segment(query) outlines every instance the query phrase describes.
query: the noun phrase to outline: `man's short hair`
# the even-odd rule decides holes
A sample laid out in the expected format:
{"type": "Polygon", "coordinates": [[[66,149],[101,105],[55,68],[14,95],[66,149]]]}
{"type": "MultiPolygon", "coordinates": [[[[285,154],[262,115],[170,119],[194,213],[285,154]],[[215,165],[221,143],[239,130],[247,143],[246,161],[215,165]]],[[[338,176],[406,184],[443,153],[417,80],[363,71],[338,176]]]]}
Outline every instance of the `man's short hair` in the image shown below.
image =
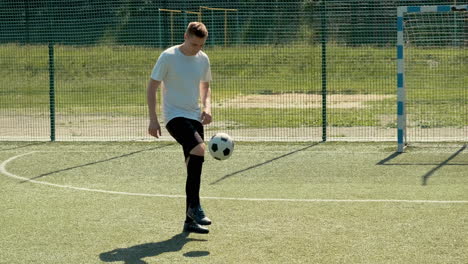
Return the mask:
{"type": "Polygon", "coordinates": [[[203,23],[199,22],[190,22],[186,30],[186,34],[192,36],[196,36],[200,38],[204,38],[208,36],[208,32],[206,27],[203,23]]]}

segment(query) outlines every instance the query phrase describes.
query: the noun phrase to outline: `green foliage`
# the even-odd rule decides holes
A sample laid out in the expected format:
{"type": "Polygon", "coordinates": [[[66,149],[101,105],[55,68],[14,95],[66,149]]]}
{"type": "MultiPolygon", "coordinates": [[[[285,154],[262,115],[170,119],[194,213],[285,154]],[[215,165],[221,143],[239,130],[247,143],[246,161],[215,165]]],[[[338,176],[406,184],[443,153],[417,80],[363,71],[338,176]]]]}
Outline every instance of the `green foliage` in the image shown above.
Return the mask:
{"type": "Polygon", "coordinates": [[[102,0],[98,1],[82,0],[65,1],[63,0],[17,1],[0,1],[0,24],[2,28],[0,43],[42,44],[51,41],[56,43],[75,45],[108,44],[166,47],[171,45],[171,33],[180,41],[187,21],[196,18],[186,18],[183,13],[158,12],[159,9],[199,12],[199,6],[233,9],[237,10],[226,18],[224,12],[220,11],[213,12],[209,10],[202,11],[202,20],[207,23],[212,35],[218,41],[212,45],[224,45],[224,20],[228,21],[230,37],[240,44],[286,44],[305,40],[317,44],[321,39],[316,37],[322,32],[322,16],[326,17],[327,29],[326,34],[330,40],[353,46],[370,45],[386,46],[395,43],[396,28],[395,23],[397,6],[410,5],[455,4],[453,0],[401,0],[397,1],[353,0],[326,1],[312,0],[276,1],[254,0],[235,0],[225,1],[205,0],[177,1],[155,0],[102,0]],[[304,35],[304,30],[318,34],[312,38],[308,35],[304,35]]]}

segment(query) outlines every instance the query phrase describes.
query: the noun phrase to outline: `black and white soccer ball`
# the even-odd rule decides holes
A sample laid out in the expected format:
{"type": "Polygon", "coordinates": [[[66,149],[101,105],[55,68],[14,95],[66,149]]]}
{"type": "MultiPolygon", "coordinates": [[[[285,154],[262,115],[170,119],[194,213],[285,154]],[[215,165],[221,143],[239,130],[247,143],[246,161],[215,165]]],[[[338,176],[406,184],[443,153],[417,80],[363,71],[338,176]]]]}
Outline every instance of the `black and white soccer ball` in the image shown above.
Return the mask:
{"type": "Polygon", "coordinates": [[[232,155],[234,148],[234,142],[233,140],[228,134],[224,133],[216,133],[210,140],[208,144],[209,151],[212,156],[213,157],[218,160],[223,160],[227,159],[232,155]]]}

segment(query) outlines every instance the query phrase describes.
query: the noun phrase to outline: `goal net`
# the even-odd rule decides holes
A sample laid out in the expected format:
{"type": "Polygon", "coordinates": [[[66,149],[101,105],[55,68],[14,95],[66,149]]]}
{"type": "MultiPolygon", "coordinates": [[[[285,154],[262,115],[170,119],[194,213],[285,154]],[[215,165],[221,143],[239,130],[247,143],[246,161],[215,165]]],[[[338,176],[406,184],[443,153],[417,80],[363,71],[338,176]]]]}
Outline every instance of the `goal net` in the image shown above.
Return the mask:
{"type": "Polygon", "coordinates": [[[416,142],[430,141],[434,142],[445,141],[468,141],[468,13],[465,6],[425,6],[421,7],[400,7],[398,19],[398,133],[399,151],[403,151],[404,146],[416,142]]]}

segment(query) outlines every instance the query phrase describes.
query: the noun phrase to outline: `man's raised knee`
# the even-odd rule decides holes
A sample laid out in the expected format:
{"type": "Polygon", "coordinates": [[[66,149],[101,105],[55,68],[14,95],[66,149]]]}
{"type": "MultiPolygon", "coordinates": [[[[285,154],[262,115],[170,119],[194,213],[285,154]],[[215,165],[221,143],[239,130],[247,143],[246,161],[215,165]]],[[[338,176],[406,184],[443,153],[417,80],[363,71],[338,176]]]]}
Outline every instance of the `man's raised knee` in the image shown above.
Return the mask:
{"type": "Polygon", "coordinates": [[[205,155],[205,151],[206,147],[204,143],[201,143],[199,144],[190,151],[190,154],[193,155],[199,156],[203,156],[205,155]]]}

